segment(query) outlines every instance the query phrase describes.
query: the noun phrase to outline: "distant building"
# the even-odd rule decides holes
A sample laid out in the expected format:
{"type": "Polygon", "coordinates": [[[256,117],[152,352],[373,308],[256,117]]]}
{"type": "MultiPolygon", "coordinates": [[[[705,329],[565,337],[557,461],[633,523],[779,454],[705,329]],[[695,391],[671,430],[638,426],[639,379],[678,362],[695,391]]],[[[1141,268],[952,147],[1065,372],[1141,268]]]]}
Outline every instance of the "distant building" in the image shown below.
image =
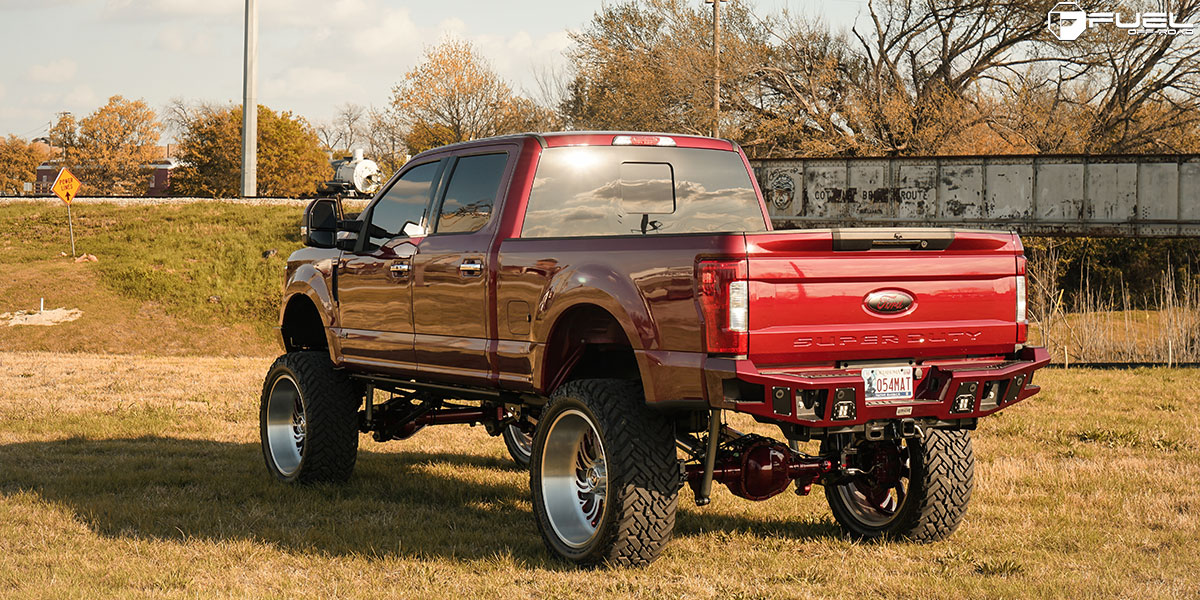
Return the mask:
{"type": "Polygon", "coordinates": [[[43,163],[37,167],[33,189],[33,194],[50,194],[54,182],[61,167],[58,160],[54,159],[43,163]]]}
{"type": "MultiPolygon", "coordinates": [[[[163,158],[155,161],[145,166],[150,170],[147,187],[144,193],[148,196],[165,196],[169,186],[171,172],[179,166],[180,162],[174,158],[163,158]]],[[[63,164],[58,158],[43,162],[37,169],[33,190],[33,194],[49,194],[63,164]]]]}
{"type": "Polygon", "coordinates": [[[152,196],[166,196],[169,187],[171,172],[180,166],[180,161],[172,156],[155,162],[148,166],[152,169],[150,177],[149,187],[147,195],[152,196]]]}

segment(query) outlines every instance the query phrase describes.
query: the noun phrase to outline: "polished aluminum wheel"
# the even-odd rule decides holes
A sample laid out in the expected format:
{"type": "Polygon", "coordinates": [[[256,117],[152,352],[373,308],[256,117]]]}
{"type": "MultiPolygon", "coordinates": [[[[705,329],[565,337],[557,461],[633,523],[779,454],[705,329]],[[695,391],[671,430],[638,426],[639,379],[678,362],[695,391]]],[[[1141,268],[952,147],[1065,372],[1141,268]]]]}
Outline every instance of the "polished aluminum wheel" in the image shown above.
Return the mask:
{"type": "MultiPolygon", "coordinates": [[[[515,423],[508,426],[507,435],[512,442],[513,450],[520,453],[524,457],[532,456],[533,434],[524,432],[518,424],[515,423]]],[[[528,419],[536,427],[537,419],[528,419]]]]}
{"type": "Polygon", "coordinates": [[[904,447],[895,442],[878,442],[861,444],[858,448],[858,461],[864,473],[848,483],[837,487],[837,492],[851,516],[865,526],[877,528],[885,527],[895,520],[906,500],[911,474],[911,450],[906,441],[904,447]]]}
{"type": "Polygon", "coordinates": [[[587,415],[579,410],[571,409],[559,414],[549,426],[541,459],[541,487],[549,522],[556,536],[566,545],[576,548],[583,547],[593,539],[604,515],[605,501],[608,493],[607,463],[602,442],[595,426],[587,415]]]}
{"type": "Polygon", "coordinates": [[[298,386],[294,379],[288,375],[281,375],[274,381],[268,396],[266,412],[266,435],[271,457],[280,474],[286,477],[292,475],[299,469],[303,453],[306,431],[306,423],[304,407],[298,386]]]}

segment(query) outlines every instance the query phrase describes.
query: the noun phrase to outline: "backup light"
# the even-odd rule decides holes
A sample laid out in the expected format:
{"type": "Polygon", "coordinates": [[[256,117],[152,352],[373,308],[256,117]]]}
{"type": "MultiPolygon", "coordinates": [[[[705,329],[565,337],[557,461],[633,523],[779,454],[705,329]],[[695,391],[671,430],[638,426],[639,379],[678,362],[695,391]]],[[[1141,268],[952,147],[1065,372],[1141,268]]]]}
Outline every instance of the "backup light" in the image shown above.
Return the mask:
{"type": "Polygon", "coordinates": [[[745,260],[727,261],[701,261],[697,267],[698,296],[702,311],[706,350],[711,353],[730,354],[746,354],[748,350],[748,266],[745,260]]]}
{"type": "Polygon", "coordinates": [[[1026,343],[1028,336],[1027,305],[1026,259],[1022,257],[1017,258],[1016,296],[1015,317],[1017,325],[1017,343],[1026,343]]]}
{"type": "Polygon", "coordinates": [[[620,135],[613,138],[612,145],[617,146],[661,146],[672,147],[676,146],[676,142],[671,137],[661,136],[639,135],[634,136],[624,135],[620,135]]]}

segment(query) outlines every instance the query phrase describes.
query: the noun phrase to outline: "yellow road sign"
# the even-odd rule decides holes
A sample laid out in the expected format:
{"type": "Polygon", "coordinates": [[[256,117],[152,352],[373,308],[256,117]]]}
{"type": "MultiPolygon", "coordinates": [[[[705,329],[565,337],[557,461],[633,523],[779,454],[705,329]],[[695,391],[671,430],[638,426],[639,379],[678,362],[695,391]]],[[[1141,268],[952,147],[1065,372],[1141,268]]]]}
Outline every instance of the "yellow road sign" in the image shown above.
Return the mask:
{"type": "Polygon", "coordinates": [[[52,187],[52,191],[63,201],[68,205],[76,196],[81,186],[81,182],[68,169],[62,168],[52,187]]]}

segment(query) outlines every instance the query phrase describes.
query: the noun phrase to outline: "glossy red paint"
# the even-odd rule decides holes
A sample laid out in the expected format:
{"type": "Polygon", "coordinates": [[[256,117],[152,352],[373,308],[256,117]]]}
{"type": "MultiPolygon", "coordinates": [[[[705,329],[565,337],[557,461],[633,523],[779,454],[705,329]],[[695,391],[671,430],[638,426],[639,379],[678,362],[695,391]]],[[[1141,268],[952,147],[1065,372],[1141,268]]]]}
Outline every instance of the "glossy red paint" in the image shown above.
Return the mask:
{"type": "Polygon", "coordinates": [[[830,364],[838,360],[865,360],[1011,353],[1015,346],[1015,278],[1013,258],[1018,251],[1011,233],[957,232],[954,242],[943,251],[918,251],[903,249],[877,249],[862,251],[834,251],[832,231],[828,230],[748,235],[750,306],[750,359],[760,366],[786,366],[804,364],[830,364]],[[869,310],[863,301],[873,294],[889,290],[905,294],[913,299],[908,311],[882,312],[869,310]]]}
{"type": "MultiPolygon", "coordinates": [[[[831,230],[781,231],[759,233],[626,235],[601,237],[521,238],[525,212],[543,149],[576,145],[610,145],[619,131],[507,136],[441,148],[412,160],[503,150],[511,156],[488,226],[471,234],[433,235],[394,244],[379,256],[306,248],[290,258],[287,294],[312,297],[328,328],[329,350],[336,363],[355,371],[413,377],[428,381],[543,395],[551,392],[574,357],[550,342],[582,314],[616,323],[609,331],[587,333],[596,344],[627,347],[636,361],[647,401],[668,410],[733,409],[773,421],[815,427],[838,427],[879,419],[931,417],[953,420],[983,416],[1035,394],[1031,373],[1048,362],[1043,349],[1021,348],[1015,316],[1016,273],[1022,250],[1019,239],[1008,233],[960,231],[942,251],[895,248],[836,251],[831,230]],[[744,263],[749,299],[748,346],[727,357],[707,352],[696,273],[701,260],[744,263]],[[923,369],[910,412],[899,414],[895,405],[866,405],[858,361],[908,362],[923,369]],[[739,381],[750,390],[784,386],[790,393],[852,391],[856,407],[854,419],[837,421],[776,412],[765,394],[743,396],[739,381]],[[958,385],[974,381],[981,390],[992,382],[1012,382],[1021,375],[1024,383],[1009,402],[986,408],[977,400],[969,413],[950,413],[958,385]],[[363,281],[379,275],[405,252],[413,265],[409,282],[369,288],[363,281]],[[865,299],[881,291],[908,294],[912,304],[897,312],[870,311],[865,299]],[[463,277],[457,267],[466,259],[478,260],[483,268],[478,277],[463,277]],[[341,271],[335,287],[331,264],[340,254],[341,271]]],[[[749,164],[741,150],[726,140],[667,134],[681,147],[735,152],[749,173],[749,164]]],[[[757,182],[751,177],[760,207],[767,211],[757,182]]]]}
{"type": "Polygon", "coordinates": [[[787,422],[814,428],[850,426],[878,420],[931,417],[946,421],[984,417],[1037,394],[1041,389],[1032,383],[1034,372],[1050,363],[1050,356],[1044,348],[1030,347],[1005,356],[918,360],[915,366],[924,371],[914,399],[895,402],[868,403],[865,399],[865,388],[860,368],[800,367],[785,369],[762,369],[751,360],[707,358],[705,368],[708,373],[709,397],[730,408],[780,422],[787,422]],[[767,390],[777,387],[789,390],[790,407],[787,414],[779,414],[768,398],[739,398],[727,395],[721,381],[734,379],[760,386],[767,390]],[[851,418],[837,419],[831,410],[838,390],[848,390],[855,409],[851,418]],[[955,413],[952,401],[963,384],[974,382],[977,386],[969,410],[955,413]],[[817,404],[813,414],[801,414],[800,405],[805,391],[815,394],[817,404]],[[994,383],[999,400],[995,405],[985,404],[985,397],[994,383]]]}

